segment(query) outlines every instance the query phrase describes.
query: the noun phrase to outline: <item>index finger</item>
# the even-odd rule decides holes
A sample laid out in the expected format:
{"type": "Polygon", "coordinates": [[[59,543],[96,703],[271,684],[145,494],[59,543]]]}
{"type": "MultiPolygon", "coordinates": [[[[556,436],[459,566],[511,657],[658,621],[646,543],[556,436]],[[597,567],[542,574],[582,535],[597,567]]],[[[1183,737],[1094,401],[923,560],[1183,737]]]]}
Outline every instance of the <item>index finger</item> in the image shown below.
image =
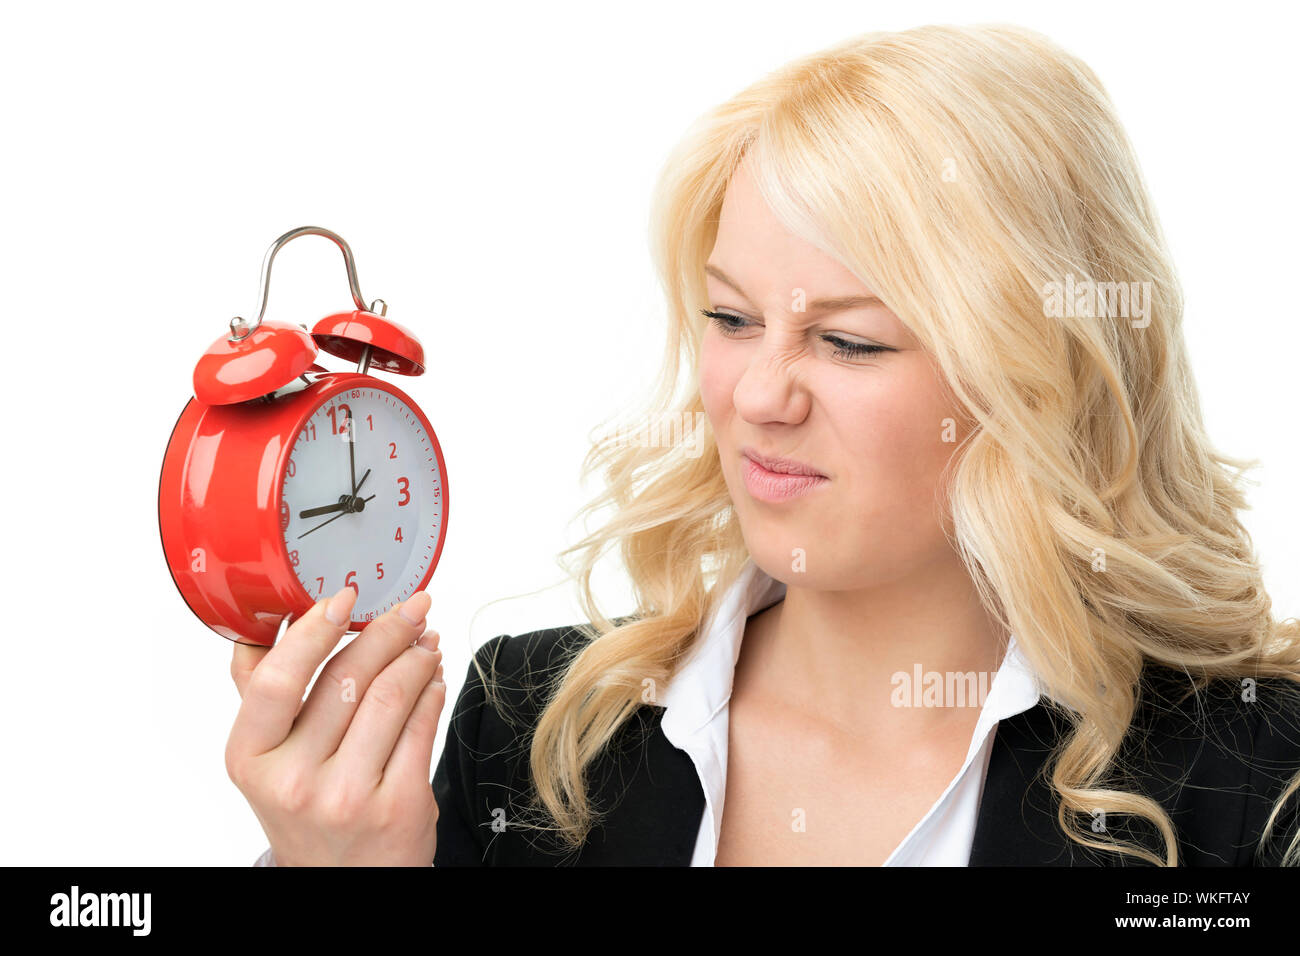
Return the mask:
{"type": "Polygon", "coordinates": [[[327,601],[320,601],[300,619],[292,624],[278,642],[266,652],[249,676],[243,688],[241,705],[227,745],[233,752],[256,756],[275,748],[288,736],[299,710],[307,687],[314,673],[346,631],[357,593],[348,585],[327,601]]]}

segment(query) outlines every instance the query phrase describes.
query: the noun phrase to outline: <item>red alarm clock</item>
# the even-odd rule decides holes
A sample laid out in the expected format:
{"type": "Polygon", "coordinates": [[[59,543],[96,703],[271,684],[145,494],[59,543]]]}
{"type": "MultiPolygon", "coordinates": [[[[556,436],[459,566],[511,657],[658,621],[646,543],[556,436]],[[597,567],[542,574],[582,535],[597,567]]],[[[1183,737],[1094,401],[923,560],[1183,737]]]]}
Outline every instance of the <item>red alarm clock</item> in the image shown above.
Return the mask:
{"type": "Polygon", "coordinates": [[[158,505],[160,533],[167,563],[181,596],[202,622],[222,636],[240,643],[273,645],[281,627],[347,585],[357,591],[350,628],[356,630],[428,585],[440,558],[446,534],[448,499],[446,470],[440,445],[427,416],[407,394],[370,371],[416,376],[425,372],[423,348],[414,334],[386,317],[387,306],[378,298],[368,307],[360,294],[351,250],[338,234],[318,227],[303,227],[284,234],[269,248],[263,263],[259,312],[251,325],[238,316],[198,361],[193,377],[194,397],[185,405],[169,439],[161,470],[158,505]],[[355,309],[326,316],[312,328],[264,320],[272,261],[282,245],[301,235],[321,235],[334,241],[343,252],[355,309]],[[315,363],[318,348],[359,365],[356,372],[330,372],[315,363]]]}

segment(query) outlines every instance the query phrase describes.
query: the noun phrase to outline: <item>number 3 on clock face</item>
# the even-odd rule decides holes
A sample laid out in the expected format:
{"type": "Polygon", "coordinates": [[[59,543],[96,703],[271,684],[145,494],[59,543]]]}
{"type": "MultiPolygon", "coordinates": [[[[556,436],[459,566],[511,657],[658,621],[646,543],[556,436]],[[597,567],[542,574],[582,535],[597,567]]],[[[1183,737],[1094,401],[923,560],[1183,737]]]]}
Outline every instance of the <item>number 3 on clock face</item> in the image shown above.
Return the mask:
{"type": "Polygon", "coordinates": [[[283,472],[279,507],[281,532],[290,565],[307,596],[314,602],[350,585],[358,592],[351,620],[368,622],[406,599],[422,585],[440,555],[444,529],[445,493],[441,450],[423,413],[375,382],[364,386],[340,391],[317,406],[298,433],[283,472]]]}

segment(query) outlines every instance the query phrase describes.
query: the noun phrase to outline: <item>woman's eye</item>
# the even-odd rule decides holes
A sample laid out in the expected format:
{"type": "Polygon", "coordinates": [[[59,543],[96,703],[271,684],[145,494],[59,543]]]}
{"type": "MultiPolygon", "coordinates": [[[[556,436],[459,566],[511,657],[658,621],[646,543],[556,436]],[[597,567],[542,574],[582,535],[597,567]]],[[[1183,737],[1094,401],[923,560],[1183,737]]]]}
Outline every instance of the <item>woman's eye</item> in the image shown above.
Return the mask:
{"type": "Polygon", "coordinates": [[[701,309],[701,313],[712,320],[713,324],[725,334],[732,334],[747,325],[747,320],[742,317],[731,314],[701,309]]]}
{"type": "Polygon", "coordinates": [[[831,335],[824,335],[823,340],[836,347],[835,355],[842,357],[849,358],[875,354],[888,351],[893,351],[893,349],[873,344],[850,342],[831,335]]]}
{"type": "MultiPolygon", "coordinates": [[[[822,340],[835,347],[834,356],[848,359],[892,351],[896,349],[872,344],[851,342],[830,334],[822,335],[822,340]]],[[[701,313],[710,319],[723,334],[733,335],[749,324],[749,320],[733,314],[702,309],[701,313]]]]}

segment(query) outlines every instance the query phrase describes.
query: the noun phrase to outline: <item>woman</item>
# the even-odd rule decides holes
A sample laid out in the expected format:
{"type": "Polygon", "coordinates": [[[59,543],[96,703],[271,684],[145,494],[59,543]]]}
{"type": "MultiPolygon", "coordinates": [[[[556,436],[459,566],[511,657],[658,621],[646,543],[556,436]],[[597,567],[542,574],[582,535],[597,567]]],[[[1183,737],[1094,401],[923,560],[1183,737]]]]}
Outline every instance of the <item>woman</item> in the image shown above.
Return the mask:
{"type": "Polygon", "coordinates": [[[1300,855],[1300,623],[1274,621],[1240,510],[1239,462],[1216,452],[1205,434],[1181,332],[1181,293],[1135,158],[1102,85],[1087,66],[1035,33],[1014,27],[933,27],[857,38],[778,70],[700,119],[666,164],[657,188],[653,237],[672,322],[654,413],[670,408],[709,430],[706,454],[689,454],[694,442],[596,442],[586,468],[604,470],[609,489],[587,511],[613,505],[613,519],[571,550],[589,624],[492,639],[474,657],[430,791],[425,778],[445,693],[436,656],[418,646],[429,598],[418,594],[332,658],[298,714],[307,681],[342,633],[350,590],[306,614],[271,651],[236,644],[233,672],[244,699],[226,754],[229,771],[260,817],[279,863],[592,864],[1294,864],[1300,855]],[[635,585],[636,613],[612,621],[595,605],[592,567],[616,543],[635,585]],[[674,403],[684,358],[689,394],[674,403]],[[350,676],[355,700],[336,690],[350,676]]]}

